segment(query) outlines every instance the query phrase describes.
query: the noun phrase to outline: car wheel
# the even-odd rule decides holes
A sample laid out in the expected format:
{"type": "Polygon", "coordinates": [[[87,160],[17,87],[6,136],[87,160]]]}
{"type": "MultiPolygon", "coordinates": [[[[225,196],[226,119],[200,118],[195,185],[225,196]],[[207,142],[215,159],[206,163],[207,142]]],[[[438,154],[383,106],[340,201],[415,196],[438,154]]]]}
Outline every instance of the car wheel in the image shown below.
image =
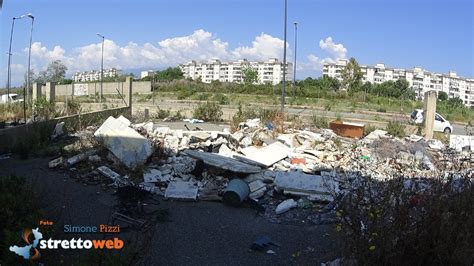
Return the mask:
{"type": "Polygon", "coordinates": [[[444,133],[446,134],[450,134],[451,133],[451,129],[447,127],[447,128],[444,129],[444,133]]]}

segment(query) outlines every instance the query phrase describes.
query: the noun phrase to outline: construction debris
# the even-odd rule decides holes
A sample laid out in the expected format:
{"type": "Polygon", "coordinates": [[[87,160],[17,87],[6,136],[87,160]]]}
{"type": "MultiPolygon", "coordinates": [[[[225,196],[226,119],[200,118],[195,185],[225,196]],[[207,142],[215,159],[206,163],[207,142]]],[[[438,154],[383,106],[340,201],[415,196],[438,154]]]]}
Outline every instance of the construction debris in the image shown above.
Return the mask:
{"type": "Polygon", "coordinates": [[[190,130],[175,130],[149,122],[134,124],[124,117],[115,118],[110,117],[99,127],[76,133],[81,139],[81,145],[75,143],[68,146],[68,153],[87,150],[66,160],[61,157],[51,161],[48,166],[56,167],[66,162],[67,168],[84,161],[77,168],[84,166],[86,160],[94,170],[99,162],[102,166],[98,167],[93,182],[100,182],[99,173],[113,182],[112,187],[132,186],[140,193],[146,193],[170,199],[194,201],[199,200],[221,201],[234,206],[249,206],[278,221],[287,217],[297,217],[300,212],[307,214],[307,220],[316,224],[333,222],[335,202],[349,193],[354,186],[367,178],[383,181],[402,176],[408,179],[420,180],[448,176],[453,172],[473,173],[474,157],[468,153],[473,147],[473,137],[452,135],[448,149],[441,141],[431,140],[415,135],[402,139],[394,137],[382,130],[374,130],[365,137],[358,135],[363,125],[346,123],[335,123],[349,127],[345,132],[322,129],[315,132],[308,129],[300,130],[285,128],[283,133],[276,132],[271,123],[263,125],[260,119],[251,119],[239,124],[238,130],[232,133],[228,130],[218,131],[190,130]],[[93,135],[103,146],[83,141],[93,135]],[[341,137],[337,134],[348,135],[357,139],[341,137]],[[295,209],[281,216],[290,209],[295,209]]]}

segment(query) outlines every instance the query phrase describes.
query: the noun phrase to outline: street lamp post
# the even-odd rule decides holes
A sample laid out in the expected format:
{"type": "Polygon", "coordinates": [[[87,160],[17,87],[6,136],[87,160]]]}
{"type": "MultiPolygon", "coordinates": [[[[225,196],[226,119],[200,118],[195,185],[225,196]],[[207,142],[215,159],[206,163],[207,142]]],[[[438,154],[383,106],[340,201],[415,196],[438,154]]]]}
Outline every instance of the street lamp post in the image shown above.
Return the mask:
{"type": "Polygon", "coordinates": [[[102,38],[102,48],[101,65],[101,77],[100,98],[100,102],[102,102],[103,94],[103,64],[104,48],[104,43],[105,37],[99,33],[97,33],[98,36],[102,38]]]}
{"type": "Polygon", "coordinates": [[[295,21],[294,23],[295,29],[295,45],[294,62],[293,79],[293,84],[292,82],[293,88],[293,97],[295,96],[296,82],[296,69],[297,51],[297,26],[298,22],[295,21]]]}
{"type": "Polygon", "coordinates": [[[7,76],[7,102],[10,103],[10,96],[9,98],[10,93],[11,75],[11,58],[12,54],[11,51],[12,45],[12,41],[14,25],[16,17],[13,17],[12,22],[10,38],[9,47],[8,57],[7,76]]]}
{"type": "Polygon", "coordinates": [[[287,33],[287,0],[285,0],[284,20],[284,42],[283,65],[283,69],[282,88],[281,107],[281,112],[283,115],[284,109],[286,92],[285,90],[286,82],[286,53],[287,33]]]}
{"type": "Polygon", "coordinates": [[[28,59],[28,64],[27,81],[26,94],[24,101],[24,118],[26,124],[26,105],[25,100],[28,100],[29,102],[30,97],[31,79],[31,57],[32,37],[34,21],[34,16],[30,13],[26,15],[27,17],[31,18],[30,38],[29,48],[28,59]]]}

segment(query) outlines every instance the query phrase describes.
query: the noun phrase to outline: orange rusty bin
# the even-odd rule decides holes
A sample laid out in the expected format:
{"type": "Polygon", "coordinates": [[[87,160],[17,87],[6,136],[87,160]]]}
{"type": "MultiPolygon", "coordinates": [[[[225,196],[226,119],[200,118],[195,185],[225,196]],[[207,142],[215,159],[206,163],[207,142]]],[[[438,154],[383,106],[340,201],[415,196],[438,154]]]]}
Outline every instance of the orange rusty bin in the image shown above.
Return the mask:
{"type": "Polygon", "coordinates": [[[365,125],[363,124],[354,123],[346,122],[335,120],[336,121],[331,121],[329,125],[331,130],[333,130],[336,134],[344,137],[357,138],[362,138],[364,131],[365,125]]]}

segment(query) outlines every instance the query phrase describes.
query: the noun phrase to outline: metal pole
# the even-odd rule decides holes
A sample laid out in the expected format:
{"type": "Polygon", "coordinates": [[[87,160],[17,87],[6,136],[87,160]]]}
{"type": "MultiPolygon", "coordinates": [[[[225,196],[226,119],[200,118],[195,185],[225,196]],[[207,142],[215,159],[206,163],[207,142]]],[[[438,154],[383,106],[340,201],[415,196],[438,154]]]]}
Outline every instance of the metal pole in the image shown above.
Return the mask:
{"type": "Polygon", "coordinates": [[[102,37],[102,50],[101,67],[101,81],[100,96],[100,100],[102,103],[103,95],[103,70],[104,72],[103,65],[104,49],[104,37],[102,37]]]}
{"type": "Polygon", "coordinates": [[[32,41],[32,37],[34,21],[34,16],[30,14],[27,16],[29,17],[33,20],[31,21],[30,38],[29,50],[28,59],[28,66],[27,79],[27,83],[26,98],[28,101],[29,103],[30,95],[29,95],[31,84],[30,76],[31,74],[31,67],[30,69],[31,63],[31,53],[32,41]]]}
{"type": "Polygon", "coordinates": [[[102,48],[101,65],[101,77],[100,98],[100,102],[102,102],[103,96],[103,64],[104,48],[104,43],[105,37],[99,33],[97,33],[98,36],[102,38],[102,48]]]}
{"type": "Polygon", "coordinates": [[[10,93],[11,75],[11,60],[12,52],[11,54],[12,42],[13,32],[15,19],[17,18],[13,17],[12,22],[10,39],[9,46],[8,60],[7,73],[7,102],[10,103],[10,93]]]}
{"type": "Polygon", "coordinates": [[[287,0],[285,0],[284,20],[284,45],[283,64],[283,69],[282,88],[281,107],[281,113],[285,112],[284,111],[285,99],[286,93],[285,89],[286,83],[286,53],[287,33],[287,0]]]}
{"type": "Polygon", "coordinates": [[[295,30],[295,47],[294,62],[293,79],[293,96],[295,96],[296,82],[296,69],[297,51],[297,26],[298,22],[294,22],[295,30]]]}

